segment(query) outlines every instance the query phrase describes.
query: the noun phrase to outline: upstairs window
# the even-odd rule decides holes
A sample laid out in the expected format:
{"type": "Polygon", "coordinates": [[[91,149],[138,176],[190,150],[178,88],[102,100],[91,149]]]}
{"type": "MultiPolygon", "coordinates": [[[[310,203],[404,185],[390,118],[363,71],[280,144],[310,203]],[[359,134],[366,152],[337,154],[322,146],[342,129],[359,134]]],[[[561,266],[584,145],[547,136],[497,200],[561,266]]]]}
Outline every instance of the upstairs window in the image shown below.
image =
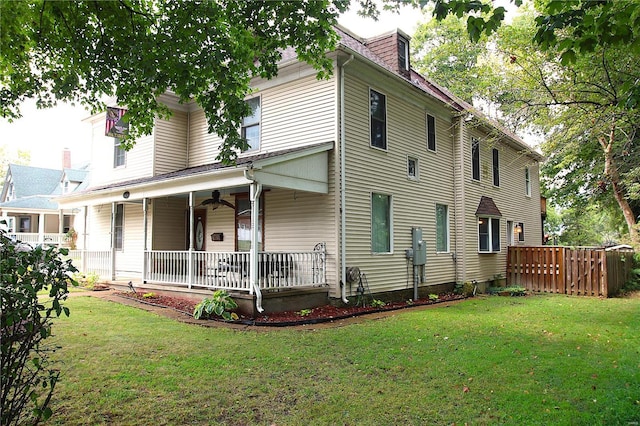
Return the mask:
{"type": "Polygon", "coordinates": [[[471,150],[472,168],[472,176],[473,180],[480,181],[480,153],[479,140],[476,138],[472,138],[471,150]]]}
{"type": "Polygon", "coordinates": [[[478,230],[479,252],[484,253],[489,253],[500,252],[500,219],[491,217],[479,216],[478,219],[478,230]]]}
{"type": "Polygon", "coordinates": [[[531,196],[531,184],[530,173],[530,169],[527,165],[527,167],[525,167],[525,192],[526,196],[531,196]]]}
{"type": "Polygon", "coordinates": [[[117,138],[114,138],[114,163],[113,167],[116,168],[125,166],[126,162],[126,152],[121,146],[121,140],[117,138]]]}
{"type": "Polygon", "coordinates": [[[373,253],[391,253],[391,234],[392,230],[391,221],[391,196],[382,194],[373,193],[371,200],[371,244],[373,253]]]}
{"type": "Polygon", "coordinates": [[[427,146],[428,150],[432,151],[436,151],[436,140],[435,121],[435,117],[427,113],[427,121],[426,119],[427,127],[427,146]]]}
{"type": "Polygon", "coordinates": [[[500,180],[499,159],[499,152],[497,148],[493,148],[492,151],[492,155],[493,177],[493,185],[499,188],[500,184],[500,180]]]}
{"type": "Polygon", "coordinates": [[[248,147],[248,151],[259,149],[260,143],[260,122],[261,114],[260,97],[256,97],[246,101],[251,111],[250,115],[243,118],[241,132],[241,137],[247,141],[248,147]]]}
{"type": "Polygon", "coordinates": [[[399,36],[398,37],[398,64],[399,70],[404,71],[409,71],[409,44],[407,40],[399,36]]]}
{"type": "Polygon", "coordinates": [[[372,147],[387,149],[386,109],[386,96],[370,88],[370,143],[372,147]]]}

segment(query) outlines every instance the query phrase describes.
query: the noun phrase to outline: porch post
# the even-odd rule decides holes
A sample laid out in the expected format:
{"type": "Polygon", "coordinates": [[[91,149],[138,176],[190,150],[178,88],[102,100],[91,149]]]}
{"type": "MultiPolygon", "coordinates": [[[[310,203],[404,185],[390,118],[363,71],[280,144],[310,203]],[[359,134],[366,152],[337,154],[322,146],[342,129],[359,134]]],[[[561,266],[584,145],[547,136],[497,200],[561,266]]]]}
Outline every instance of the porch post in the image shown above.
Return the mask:
{"type": "Polygon", "coordinates": [[[87,259],[86,261],[87,241],[87,226],[88,210],[88,206],[84,206],[83,230],[83,244],[81,252],[81,256],[82,272],[86,272],[87,268],[86,265],[87,259]]]}
{"type": "Polygon", "coordinates": [[[110,266],[111,270],[111,280],[115,282],[116,258],[116,239],[115,224],[116,220],[117,204],[114,202],[112,202],[111,209],[111,262],[110,266]]]}
{"type": "Polygon", "coordinates": [[[193,270],[194,240],[194,193],[192,190],[189,194],[189,241],[188,264],[188,286],[189,290],[192,286],[193,278],[193,270]]]}
{"type": "Polygon", "coordinates": [[[148,219],[147,215],[148,209],[148,199],[143,197],[143,251],[142,274],[142,282],[146,284],[147,270],[147,252],[148,246],[147,242],[148,234],[148,219]]]}
{"type": "Polygon", "coordinates": [[[44,236],[45,222],[45,218],[44,213],[39,213],[38,232],[38,240],[40,244],[44,244],[44,236]]]}
{"type": "Polygon", "coordinates": [[[249,277],[250,281],[250,292],[252,295],[255,289],[257,298],[256,303],[257,307],[260,312],[262,311],[261,300],[261,294],[259,289],[258,274],[258,261],[259,225],[259,215],[260,207],[259,205],[260,195],[262,191],[262,186],[259,182],[252,181],[250,187],[251,217],[251,231],[250,266],[250,273],[249,277]]]}
{"type": "MultiPolygon", "coordinates": [[[[59,209],[59,223],[58,232],[59,234],[63,234],[64,232],[64,214],[62,209],[59,209]]],[[[63,241],[57,241],[60,243],[63,241]]],[[[61,238],[60,236],[57,238],[61,238]]]]}

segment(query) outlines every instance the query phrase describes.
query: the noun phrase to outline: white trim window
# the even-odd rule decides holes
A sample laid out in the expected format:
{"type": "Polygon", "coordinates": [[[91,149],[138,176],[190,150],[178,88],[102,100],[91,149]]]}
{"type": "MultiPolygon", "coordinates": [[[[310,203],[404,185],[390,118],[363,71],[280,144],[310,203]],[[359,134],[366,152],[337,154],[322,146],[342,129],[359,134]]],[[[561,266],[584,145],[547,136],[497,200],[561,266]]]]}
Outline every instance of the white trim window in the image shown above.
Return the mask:
{"type": "Polygon", "coordinates": [[[115,244],[114,248],[117,250],[122,250],[123,248],[124,219],[124,204],[117,204],[116,207],[114,225],[115,240],[115,244]]]}
{"type": "Polygon", "coordinates": [[[436,139],[435,118],[433,115],[428,114],[426,115],[427,139],[427,150],[436,152],[436,139]]]}
{"type": "Polygon", "coordinates": [[[531,184],[530,167],[526,165],[525,170],[525,195],[529,197],[531,196],[531,184]]]}
{"type": "Polygon", "coordinates": [[[375,193],[371,193],[371,245],[372,253],[392,253],[392,200],[390,195],[375,193]]]}
{"type": "Polygon", "coordinates": [[[260,132],[261,110],[261,100],[259,96],[246,100],[246,101],[251,111],[250,115],[243,118],[241,130],[241,137],[247,141],[248,146],[247,151],[259,150],[260,146],[260,132]]]}
{"type": "Polygon", "coordinates": [[[476,181],[480,181],[480,141],[476,138],[471,138],[471,149],[472,171],[472,179],[476,181]]]}
{"type": "Polygon", "coordinates": [[[413,180],[419,180],[419,163],[418,158],[409,156],[407,158],[407,175],[408,179],[413,180]]]}
{"type": "Polygon", "coordinates": [[[447,205],[440,204],[436,204],[436,252],[443,253],[449,252],[450,233],[449,232],[449,213],[447,205]]]}
{"type": "Polygon", "coordinates": [[[125,167],[126,163],[126,152],[121,146],[121,140],[117,138],[114,138],[114,159],[113,168],[125,167]]]}
{"type": "Polygon", "coordinates": [[[508,246],[512,246],[514,245],[515,237],[515,231],[514,222],[512,221],[508,221],[506,222],[507,232],[507,244],[508,246]]]}
{"type": "Polygon", "coordinates": [[[478,216],[478,251],[481,253],[493,253],[500,252],[501,248],[500,235],[500,219],[495,217],[485,216],[478,216]]]}
{"type": "Polygon", "coordinates": [[[386,111],[386,96],[383,94],[372,89],[369,89],[370,95],[370,146],[386,150],[387,148],[387,134],[386,111]]]}
{"type": "Polygon", "coordinates": [[[501,186],[500,185],[500,178],[499,155],[499,151],[497,148],[493,148],[492,151],[492,159],[493,181],[493,185],[497,187],[501,186]]]}

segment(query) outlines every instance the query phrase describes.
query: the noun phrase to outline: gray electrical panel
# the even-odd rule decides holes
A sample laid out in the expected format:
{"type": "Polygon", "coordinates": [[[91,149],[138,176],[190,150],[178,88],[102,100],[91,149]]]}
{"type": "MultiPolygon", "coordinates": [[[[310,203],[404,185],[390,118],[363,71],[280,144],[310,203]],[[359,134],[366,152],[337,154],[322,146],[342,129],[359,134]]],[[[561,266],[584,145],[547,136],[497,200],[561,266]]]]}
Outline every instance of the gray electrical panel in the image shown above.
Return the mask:
{"type": "Polygon", "coordinates": [[[413,261],[413,265],[426,265],[426,245],[422,237],[422,228],[418,227],[412,227],[412,239],[413,261]]]}

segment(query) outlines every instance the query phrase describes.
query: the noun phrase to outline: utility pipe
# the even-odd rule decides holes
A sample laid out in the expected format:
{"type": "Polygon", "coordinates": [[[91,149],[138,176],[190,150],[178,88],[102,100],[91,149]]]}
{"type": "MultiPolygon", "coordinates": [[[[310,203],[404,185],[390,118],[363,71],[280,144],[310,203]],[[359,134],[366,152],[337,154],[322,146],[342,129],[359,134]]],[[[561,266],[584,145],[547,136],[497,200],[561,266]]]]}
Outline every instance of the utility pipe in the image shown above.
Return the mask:
{"type": "Polygon", "coordinates": [[[344,89],[344,68],[355,58],[352,53],[348,60],[344,62],[340,68],[340,142],[340,241],[340,249],[341,293],[343,303],[348,304],[349,302],[346,295],[346,192],[345,188],[346,184],[345,168],[346,158],[346,149],[345,144],[346,140],[345,131],[345,117],[344,106],[345,102],[344,89]]]}
{"type": "Polygon", "coordinates": [[[251,237],[249,283],[250,281],[250,295],[255,291],[256,297],[256,308],[261,314],[264,310],[262,304],[262,295],[258,283],[258,246],[259,224],[259,201],[262,190],[262,184],[256,181],[254,176],[250,171],[245,169],[244,174],[245,178],[250,182],[251,223],[251,237]]]}

